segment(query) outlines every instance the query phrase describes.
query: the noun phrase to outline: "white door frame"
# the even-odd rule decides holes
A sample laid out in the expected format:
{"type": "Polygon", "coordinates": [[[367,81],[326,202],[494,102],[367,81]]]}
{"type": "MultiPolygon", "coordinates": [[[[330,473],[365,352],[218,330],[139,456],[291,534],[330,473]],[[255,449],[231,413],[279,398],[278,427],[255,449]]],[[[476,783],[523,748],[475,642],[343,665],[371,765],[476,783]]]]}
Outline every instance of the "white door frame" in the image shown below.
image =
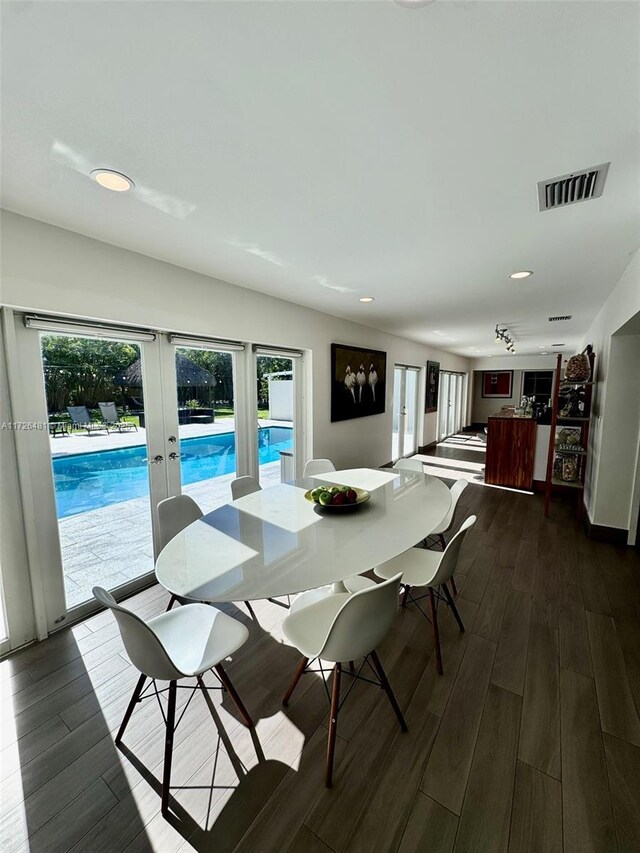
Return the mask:
{"type": "MultiPolygon", "coordinates": [[[[400,383],[398,405],[398,439],[397,456],[392,461],[410,456],[416,452],[419,445],[418,438],[418,418],[420,395],[420,377],[421,369],[417,366],[402,364],[394,364],[394,384],[397,377],[400,383]],[[407,407],[407,377],[410,372],[416,374],[416,383],[414,404],[413,425],[414,448],[410,449],[405,448],[406,420],[408,416],[407,407]]],[[[393,437],[392,439],[392,457],[393,453],[393,437]]]]}
{"type": "MultiPolygon", "coordinates": [[[[247,473],[259,480],[259,462],[256,406],[257,396],[257,358],[261,356],[270,356],[290,359],[292,363],[292,370],[294,409],[294,421],[293,425],[294,439],[294,477],[301,477],[304,465],[308,457],[306,416],[306,360],[307,354],[303,351],[295,351],[285,348],[252,346],[248,345],[246,355],[247,370],[244,375],[247,379],[246,390],[248,397],[246,412],[248,418],[253,418],[253,426],[246,431],[250,439],[249,446],[250,455],[246,465],[247,473]]],[[[238,473],[240,474],[240,462],[238,462],[238,473]]]]}
{"type": "MultiPolygon", "coordinates": [[[[63,570],[48,427],[48,418],[39,329],[25,328],[22,315],[15,314],[14,319],[16,350],[20,365],[21,380],[10,374],[10,385],[15,389],[21,389],[21,383],[29,382],[30,395],[19,394],[17,419],[43,425],[40,429],[29,430],[16,437],[18,464],[21,473],[23,510],[38,640],[68,623],[63,570]]],[[[122,330],[121,340],[134,342],[140,347],[145,404],[145,429],[148,459],[161,455],[164,461],[149,466],[149,489],[154,551],[157,555],[159,538],[155,508],[158,502],[168,495],[164,433],[161,413],[162,397],[162,379],[160,365],[160,341],[137,341],[133,333],[122,330]]],[[[153,571],[118,588],[118,598],[123,598],[153,581],[153,571]]],[[[83,618],[99,606],[92,600],[73,608],[73,621],[83,618]]],[[[93,331],[88,323],[87,329],[74,333],[80,336],[101,338],[101,328],[96,326],[93,331]]]]}

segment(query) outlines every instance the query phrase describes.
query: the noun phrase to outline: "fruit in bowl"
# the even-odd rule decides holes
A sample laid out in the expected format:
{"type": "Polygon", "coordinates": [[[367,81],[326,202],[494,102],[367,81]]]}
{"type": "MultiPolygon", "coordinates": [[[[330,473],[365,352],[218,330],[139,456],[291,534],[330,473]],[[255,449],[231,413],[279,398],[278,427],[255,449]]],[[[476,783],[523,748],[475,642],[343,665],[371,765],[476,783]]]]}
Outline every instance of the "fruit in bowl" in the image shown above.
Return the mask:
{"type": "Polygon", "coordinates": [[[362,503],[369,499],[369,493],[363,490],[347,486],[320,486],[304,494],[307,499],[323,507],[340,508],[345,508],[362,503]]]}

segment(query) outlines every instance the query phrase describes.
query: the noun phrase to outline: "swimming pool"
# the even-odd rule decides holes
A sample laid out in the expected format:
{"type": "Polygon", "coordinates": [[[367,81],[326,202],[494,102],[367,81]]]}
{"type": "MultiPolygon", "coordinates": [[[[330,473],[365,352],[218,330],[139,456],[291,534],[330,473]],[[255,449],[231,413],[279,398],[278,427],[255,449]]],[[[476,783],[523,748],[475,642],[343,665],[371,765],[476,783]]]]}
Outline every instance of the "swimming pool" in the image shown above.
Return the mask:
{"type": "MultiPolygon", "coordinates": [[[[147,448],[144,444],[130,447],[54,458],[52,461],[58,518],[63,518],[147,495],[149,491],[148,479],[147,448]]],[[[235,433],[229,432],[183,439],[180,444],[182,484],[186,485],[236,472],[235,433]]],[[[259,464],[278,461],[280,451],[293,449],[293,429],[289,427],[262,427],[258,431],[259,464]]]]}

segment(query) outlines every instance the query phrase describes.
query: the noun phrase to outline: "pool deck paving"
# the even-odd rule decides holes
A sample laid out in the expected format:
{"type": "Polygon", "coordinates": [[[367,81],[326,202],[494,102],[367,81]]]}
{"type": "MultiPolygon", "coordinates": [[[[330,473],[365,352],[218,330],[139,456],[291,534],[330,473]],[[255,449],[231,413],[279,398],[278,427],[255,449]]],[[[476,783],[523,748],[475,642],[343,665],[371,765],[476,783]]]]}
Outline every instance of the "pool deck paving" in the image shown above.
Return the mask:
{"type": "MultiPolygon", "coordinates": [[[[58,520],[68,609],[91,599],[93,586],[98,585],[112,589],[153,571],[154,564],[149,497],[139,497],[58,520]]],[[[70,436],[51,438],[53,457],[145,445],[147,432],[141,428],[137,431],[119,433],[83,435],[74,433],[70,436]]],[[[237,474],[231,473],[199,481],[183,487],[183,493],[190,495],[200,506],[205,514],[228,502],[230,498],[230,484],[237,474]]],[[[234,420],[228,419],[212,424],[198,424],[180,425],[181,439],[211,435],[234,431],[234,420]]],[[[260,465],[260,480],[263,487],[280,482],[280,461],[260,465]]],[[[260,420],[260,426],[285,426],[284,422],[260,420]]]]}
{"type": "MultiPolygon", "coordinates": [[[[131,429],[121,432],[116,431],[87,433],[75,431],[69,434],[60,434],[56,436],[50,436],[50,444],[52,457],[56,458],[67,455],[73,455],[147,445],[146,428],[139,427],[137,431],[131,429]]],[[[233,432],[235,428],[235,422],[233,418],[227,418],[208,424],[188,424],[180,425],[178,435],[180,439],[201,437],[211,435],[233,432]]],[[[255,422],[259,427],[278,426],[291,426],[291,422],[260,419],[255,422]]]]}

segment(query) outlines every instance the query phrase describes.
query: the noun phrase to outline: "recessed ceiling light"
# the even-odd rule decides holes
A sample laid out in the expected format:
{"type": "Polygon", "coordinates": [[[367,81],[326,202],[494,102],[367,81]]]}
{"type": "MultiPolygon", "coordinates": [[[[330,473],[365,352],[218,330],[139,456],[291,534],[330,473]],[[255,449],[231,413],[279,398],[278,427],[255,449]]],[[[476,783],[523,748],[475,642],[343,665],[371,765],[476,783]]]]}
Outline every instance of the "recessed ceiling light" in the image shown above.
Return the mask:
{"type": "Polygon", "coordinates": [[[529,270],[524,270],[522,271],[518,271],[513,273],[508,276],[512,279],[521,279],[529,277],[534,273],[529,270]]]}
{"type": "Polygon", "coordinates": [[[393,0],[398,5],[407,8],[416,8],[431,5],[437,1],[435,0],[393,0]]]}
{"type": "Polygon", "coordinates": [[[359,301],[363,303],[370,303],[374,301],[375,301],[374,297],[368,296],[363,297],[359,298],[359,301]]]}
{"type": "Polygon", "coordinates": [[[107,189],[118,192],[124,192],[132,189],[135,185],[133,181],[122,173],[107,169],[96,169],[91,172],[91,176],[98,184],[107,189]]]}
{"type": "Polygon", "coordinates": [[[546,351],[541,352],[542,355],[545,355],[549,353],[546,351]]]}

